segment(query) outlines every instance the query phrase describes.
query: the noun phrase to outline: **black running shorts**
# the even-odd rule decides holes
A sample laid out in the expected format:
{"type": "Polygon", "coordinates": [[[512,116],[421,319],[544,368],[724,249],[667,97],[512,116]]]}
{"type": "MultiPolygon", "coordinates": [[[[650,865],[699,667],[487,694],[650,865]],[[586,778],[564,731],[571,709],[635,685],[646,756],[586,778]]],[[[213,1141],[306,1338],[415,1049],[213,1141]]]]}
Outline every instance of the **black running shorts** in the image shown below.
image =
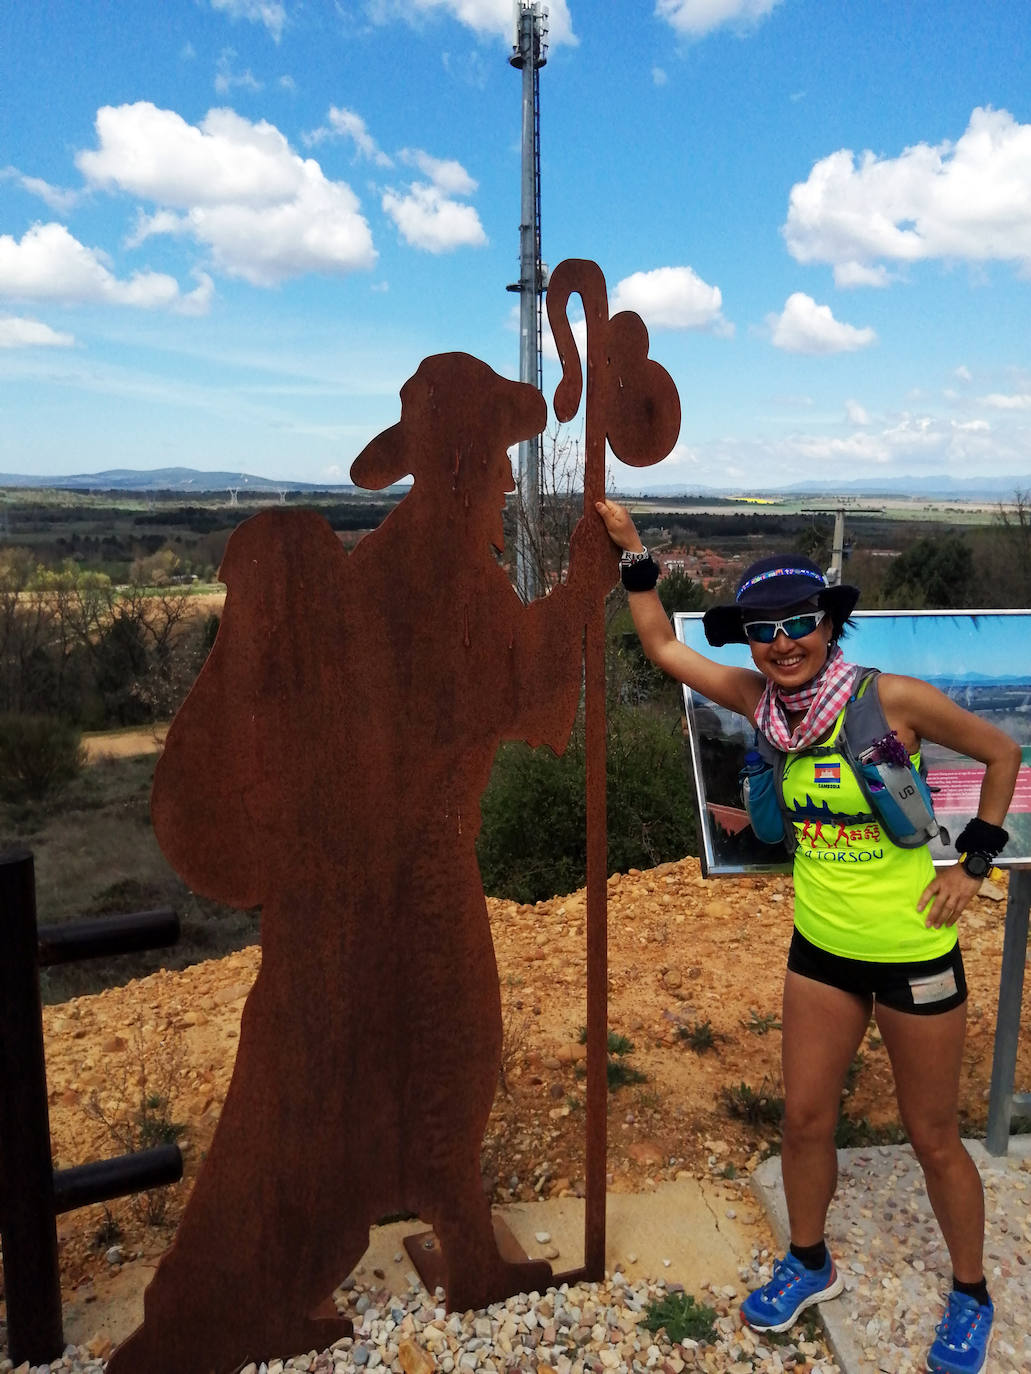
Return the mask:
{"type": "Polygon", "coordinates": [[[788,969],[798,974],[899,1011],[920,1015],[935,1015],[951,1010],[966,1001],[967,990],[962,957],[958,943],[946,954],[930,960],[888,963],[847,958],[824,951],[810,942],[795,928],[789,950],[788,969]]]}

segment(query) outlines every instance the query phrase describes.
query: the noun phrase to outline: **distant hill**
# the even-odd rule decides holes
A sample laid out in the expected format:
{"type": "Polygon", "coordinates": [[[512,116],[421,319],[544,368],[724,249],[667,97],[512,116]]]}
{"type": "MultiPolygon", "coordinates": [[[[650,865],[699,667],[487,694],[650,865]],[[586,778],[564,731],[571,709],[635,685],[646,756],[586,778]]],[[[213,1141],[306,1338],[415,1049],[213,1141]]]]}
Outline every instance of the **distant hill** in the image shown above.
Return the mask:
{"type": "Polygon", "coordinates": [[[242,494],[249,491],[270,494],[285,491],[310,491],[357,492],[357,488],[349,484],[306,483],[290,479],[275,480],[244,473],[227,471],[201,471],[183,466],[148,470],[116,469],[94,473],[64,476],[34,476],[0,473],[0,487],[86,491],[176,491],[185,494],[238,489],[242,494]]]}
{"type": "Polygon", "coordinates": [[[870,498],[883,497],[965,501],[1003,501],[1012,499],[1016,491],[1031,492],[1031,474],[1020,476],[997,477],[988,475],[959,479],[938,475],[871,478],[846,481],[831,478],[776,486],[760,485],[721,487],[700,484],[654,484],[637,486],[624,479],[620,489],[626,493],[670,497],[726,498],[733,495],[792,496],[827,497],[835,495],[870,498]]]}
{"type": "MultiPolygon", "coordinates": [[[[933,475],[869,478],[846,481],[828,479],[776,486],[765,485],[724,487],[696,483],[634,484],[624,477],[618,489],[628,495],[717,499],[743,495],[831,497],[837,496],[883,497],[965,501],[1006,501],[1018,491],[1031,492],[1031,474],[1011,477],[982,476],[959,479],[933,475]]],[[[271,479],[233,471],[202,471],[183,466],[148,470],[116,469],[88,474],[61,476],[36,476],[0,473],[0,488],[117,491],[203,493],[231,489],[263,493],[324,491],[357,494],[363,491],[350,484],[309,483],[285,478],[271,479]]]]}

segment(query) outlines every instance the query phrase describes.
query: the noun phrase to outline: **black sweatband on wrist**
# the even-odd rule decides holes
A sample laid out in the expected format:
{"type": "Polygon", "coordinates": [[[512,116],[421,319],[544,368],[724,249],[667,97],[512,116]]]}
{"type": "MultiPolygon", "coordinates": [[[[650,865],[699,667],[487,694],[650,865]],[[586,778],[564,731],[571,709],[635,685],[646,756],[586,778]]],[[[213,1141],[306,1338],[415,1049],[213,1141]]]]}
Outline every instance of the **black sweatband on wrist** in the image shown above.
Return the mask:
{"type": "Polygon", "coordinates": [[[620,576],[623,587],[629,592],[637,592],[653,590],[658,580],[660,572],[658,564],[650,557],[639,560],[631,564],[620,564],[620,576]]]}
{"type": "Polygon", "coordinates": [[[1009,836],[1006,830],[976,817],[970,820],[956,840],[955,847],[958,852],[977,852],[986,854],[993,858],[999,854],[1008,842],[1009,836]]]}

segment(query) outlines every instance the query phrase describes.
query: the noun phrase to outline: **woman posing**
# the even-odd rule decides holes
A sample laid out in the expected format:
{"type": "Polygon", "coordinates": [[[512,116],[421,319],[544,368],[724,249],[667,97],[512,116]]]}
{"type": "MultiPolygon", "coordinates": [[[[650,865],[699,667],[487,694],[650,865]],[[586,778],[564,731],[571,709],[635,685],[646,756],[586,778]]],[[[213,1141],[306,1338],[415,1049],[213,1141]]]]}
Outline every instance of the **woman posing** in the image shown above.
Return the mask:
{"type": "MultiPolygon", "coordinates": [[[[953,1286],[927,1358],[927,1370],[948,1374],[983,1370],[994,1313],[983,1272],[984,1203],[980,1177],[959,1136],[959,1078],[966,1019],[966,987],[955,924],[1008,838],[1003,828],[1022,755],[1011,738],[918,679],[882,673],[874,682],[889,727],[913,761],[927,739],[985,764],[977,815],[958,837],[961,862],[935,872],[927,846],[899,848],[879,823],[852,828],[795,820],[795,922],[785,979],[782,1022],[785,1105],[781,1163],[792,1243],[769,1283],[747,1296],[742,1317],[757,1330],[784,1331],[808,1306],[841,1293],[842,1285],[824,1240],[826,1215],[838,1181],[834,1135],[845,1078],[873,1015],[891,1061],[901,1119],[924,1173],[928,1195],[953,1262],[953,1286]],[[824,861],[841,845],[854,852],[855,862],[824,861]]],[[[787,758],[782,786],[788,811],[810,809],[824,779],[833,779],[832,812],[869,814],[870,808],[843,755],[832,752],[857,675],[837,645],[860,593],[850,586],[828,586],[817,565],[794,553],[759,560],[744,572],[733,605],[710,609],[703,621],[709,643],[748,642],[756,670],[723,666],[679,643],[654,588],[658,572],[626,510],[612,500],[596,503],[612,540],[624,551],[620,566],[637,632],[646,655],[672,677],[747,718],[787,758]],[[809,748],[821,744],[819,780],[809,748]]]]}

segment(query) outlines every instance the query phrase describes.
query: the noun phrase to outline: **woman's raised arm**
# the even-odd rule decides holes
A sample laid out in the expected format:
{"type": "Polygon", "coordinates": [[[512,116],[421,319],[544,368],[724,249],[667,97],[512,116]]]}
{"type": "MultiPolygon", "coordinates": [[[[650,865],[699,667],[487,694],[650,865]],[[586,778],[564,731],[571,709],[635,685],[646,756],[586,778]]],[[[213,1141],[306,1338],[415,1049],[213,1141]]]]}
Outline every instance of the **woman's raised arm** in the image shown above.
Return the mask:
{"type": "MultiPolygon", "coordinates": [[[[679,642],[655,589],[627,593],[635,628],[646,656],[670,676],[701,693],[718,704],[738,712],[754,722],[754,714],[764,686],[764,679],[758,671],[721,665],[679,642]]],[[[643,552],[644,546],[629,513],[617,502],[607,500],[596,503],[596,508],[604,521],[610,537],[618,547],[630,552],[643,552]]]]}

